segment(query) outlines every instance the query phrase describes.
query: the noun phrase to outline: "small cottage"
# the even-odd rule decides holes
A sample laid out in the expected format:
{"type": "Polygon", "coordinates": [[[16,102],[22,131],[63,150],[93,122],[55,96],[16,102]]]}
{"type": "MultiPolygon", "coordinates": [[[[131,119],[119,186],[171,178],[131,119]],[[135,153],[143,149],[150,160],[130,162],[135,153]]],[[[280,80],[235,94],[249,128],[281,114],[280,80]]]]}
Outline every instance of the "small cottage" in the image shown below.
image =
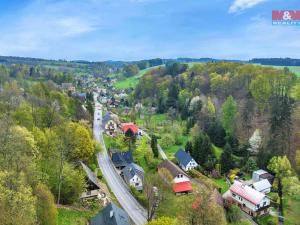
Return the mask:
{"type": "Polygon", "coordinates": [[[252,176],[252,178],[253,182],[257,182],[264,179],[268,179],[268,180],[270,183],[271,185],[273,182],[274,178],[275,177],[266,171],[261,169],[259,170],[253,171],[252,176]]]}
{"type": "Polygon", "coordinates": [[[96,197],[100,197],[101,193],[100,192],[100,185],[98,181],[97,176],[92,172],[90,168],[88,168],[85,164],[81,162],[82,167],[86,174],[87,179],[86,186],[86,191],[82,193],[81,198],[82,199],[92,198],[96,197]]]}
{"type": "Polygon", "coordinates": [[[181,168],[185,171],[187,171],[196,168],[198,165],[195,160],[191,157],[189,153],[185,152],[183,149],[180,149],[176,152],[175,156],[177,160],[178,161],[181,168]]]}
{"type": "Polygon", "coordinates": [[[119,122],[118,117],[110,112],[107,112],[103,118],[102,121],[102,128],[105,133],[110,136],[115,136],[117,131],[119,122]]]}
{"type": "Polygon", "coordinates": [[[129,163],[122,171],[122,175],[126,183],[130,186],[135,187],[136,190],[140,191],[144,190],[143,189],[144,171],[143,168],[134,163],[129,163]]]}
{"type": "Polygon", "coordinates": [[[175,164],[168,160],[164,160],[161,164],[158,165],[158,171],[165,169],[171,173],[173,179],[172,181],[173,185],[173,189],[174,193],[178,195],[180,194],[184,194],[192,192],[192,187],[189,179],[186,173],[179,169],[175,164]]]}
{"type": "Polygon", "coordinates": [[[137,126],[133,123],[122,123],[121,125],[121,129],[124,134],[128,134],[129,132],[133,134],[134,135],[138,135],[140,134],[140,130],[139,130],[138,126],[137,126]]]}

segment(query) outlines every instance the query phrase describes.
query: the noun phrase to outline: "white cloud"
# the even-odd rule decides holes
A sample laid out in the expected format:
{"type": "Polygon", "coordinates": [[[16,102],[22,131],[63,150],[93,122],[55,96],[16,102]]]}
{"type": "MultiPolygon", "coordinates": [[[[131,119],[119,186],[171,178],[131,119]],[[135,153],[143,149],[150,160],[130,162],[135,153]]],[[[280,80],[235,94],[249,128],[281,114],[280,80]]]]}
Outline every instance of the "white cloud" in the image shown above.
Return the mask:
{"type": "Polygon", "coordinates": [[[234,1],[231,5],[229,9],[229,13],[236,13],[240,12],[244,10],[252,7],[263,2],[269,1],[267,0],[234,0],[234,1]]]}

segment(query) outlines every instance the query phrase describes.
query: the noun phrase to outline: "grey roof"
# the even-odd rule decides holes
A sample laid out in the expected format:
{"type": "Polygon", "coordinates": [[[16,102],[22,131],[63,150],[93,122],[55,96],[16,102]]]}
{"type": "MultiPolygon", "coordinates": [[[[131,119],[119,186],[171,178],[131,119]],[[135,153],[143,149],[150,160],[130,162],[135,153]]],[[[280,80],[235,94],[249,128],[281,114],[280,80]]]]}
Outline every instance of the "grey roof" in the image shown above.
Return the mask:
{"type": "Polygon", "coordinates": [[[133,162],[132,152],[130,151],[126,151],[128,152],[113,152],[112,155],[112,160],[115,166],[118,167],[124,167],[133,162]]]}
{"type": "Polygon", "coordinates": [[[186,176],[187,176],[187,174],[178,168],[174,163],[167,159],[165,160],[157,166],[158,169],[162,169],[162,168],[166,169],[170,172],[173,177],[173,178],[180,174],[182,174],[186,176]]]}
{"type": "Polygon", "coordinates": [[[142,180],[144,177],[144,172],[143,168],[138,165],[134,163],[131,163],[129,164],[122,170],[124,178],[128,183],[132,177],[133,178],[136,175],[140,177],[142,180]]]}
{"type": "Polygon", "coordinates": [[[93,218],[90,221],[90,225],[130,225],[129,218],[125,211],[122,209],[118,207],[113,203],[109,203],[106,207],[93,218]]]}
{"type": "Polygon", "coordinates": [[[110,120],[113,120],[111,115],[113,115],[109,112],[107,112],[103,117],[102,121],[104,125],[105,124],[110,120]]]}
{"type": "Polygon", "coordinates": [[[269,181],[267,180],[269,179],[263,179],[263,180],[253,183],[253,187],[258,191],[260,191],[260,192],[265,190],[271,188],[271,185],[269,181]]]}
{"type": "Polygon", "coordinates": [[[186,167],[190,161],[194,160],[193,159],[190,155],[190,154],[186,152],[181,148],[176,152],[175,156],[179,162],[181,164],[186,167]]]}
{"type": "Polygon", "coordinates": [[[100,188],[100,185],[96,176],[82,161],[81,164],[89,180],[99,188],[100,188]]]}

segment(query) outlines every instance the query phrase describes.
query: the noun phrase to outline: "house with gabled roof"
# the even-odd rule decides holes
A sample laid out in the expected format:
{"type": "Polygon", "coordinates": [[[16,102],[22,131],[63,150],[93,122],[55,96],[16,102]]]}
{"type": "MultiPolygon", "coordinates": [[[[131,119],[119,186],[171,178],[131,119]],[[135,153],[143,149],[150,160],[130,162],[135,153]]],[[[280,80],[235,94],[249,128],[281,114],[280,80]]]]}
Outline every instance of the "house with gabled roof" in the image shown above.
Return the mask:
{"type": "Polygon", "coordinates": [[[181,170],[173,163],[169,160],[165,160],[157,166],[158,170],[159,171],[165,169],[172,175],[173,181],[172,179],[173,189],[174,193],[177,194],[189,193],[192,192],[192,188],[189,177],[188,176],[185,172],[181,170]]]}
{"type": "Polygon", "coordinates": [[[253,171],[252,176],[252,178],[253,182],[257,182],[264,179],[268,179],[271,185],[273,183],[274,177],[273,175],[264,170],[260,169],[259,170],[253,171]]]}
{"type": "Polygon", "coordinates": [[[130,186],[135,187],[136,190],[140,191],[144,190],[143,189],[144,172],[143,168],[138,165],[134,163],[129,163],[122,171],[122,176],[127,184],[130,186]]]}
{"type": "Polygon", "coordinates": [[[102,119],[102,128],[105,133],[110,136],[115,136],[116,133],[118,128],[119,123],[119,119],[118,119],[117,115],[114,114],[110,112],[107,112],[102,119]]]}
{"type": "Polygon", "coordinates": [[[112,161],[116,168],[121,169],[122,169],[128,165],[128,164],[133,163],[133,159],[132,152],[130,151],[122,152],[116,151],[111,153],[111,157],[112,161]]]}
{"type": "Polygon", "coordinates": [[[269,179],[264,179],[257,182],[254,182],[252,185],[253,188],[258,191],[266,194],[269,193],[270,193],[271,189],[272,186],[268,180],[269,179]]]}
{"type": "Polygon", "coordinates": [[[227,201],[232,201],[236,203],[242,210],[252,216],[258,216],[266,214],[269,212],[270,200],[265,194],[258,191],[242,182],[238,181],[234,181],[229,190],[223,194],[223,198],[227,201]]]}
{"type": "Polygon", "coordinates": [[[196,161],[191,157],[189,153],[185,152],[181,147],[176,153],[175,156],[177,160],[178,161],[181,168],[185,171],[187,171],[196,168],[198,165],[196,161]]]}
{"type": "Polygon", "coordinates": [[[86,174],[87,179],[86,186],[86,191],[82,193],[81,198],[81,199],[85,199],[90,198],[99,197],[101,193],[100,192],[100,184],[97,177],[88,166],[87,166],[82,162],[80,162],[82,166],[84,171],[86,174]]]}
{"type": "Polygon", "coordinates": [[[113,203],[110,203],[104,208],[95,216],[89,221],[89,225],[131,225],[130,220],[126,212],[122,209],[118,207],[113,203]]]}
{"type": "Polygon", "coordinates": [[[137,135],[139,134],[139,130],[138,126],[137,126],[133,123],[122,123],[121,125],[121,129],[124,134],[126,134],[128,132],[132,132],[133,135],[137,135]]]}

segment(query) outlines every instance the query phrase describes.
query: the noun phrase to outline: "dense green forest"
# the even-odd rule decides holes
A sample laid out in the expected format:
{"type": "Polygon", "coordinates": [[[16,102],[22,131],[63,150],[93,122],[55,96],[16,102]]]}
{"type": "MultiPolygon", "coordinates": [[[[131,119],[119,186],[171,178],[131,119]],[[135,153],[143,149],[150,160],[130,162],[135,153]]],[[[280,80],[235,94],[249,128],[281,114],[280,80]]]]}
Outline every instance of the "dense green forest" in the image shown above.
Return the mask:
{"type": "Polygon", "coordinates": [[[70,74],[44,69],[38,66],[32,67],[25,65],[13,65],[9,66],[0,66],[0,155],[0,205],[1,209],[0,224],[57,224],[57,209],[56,204],[71,204],[77,201],[85,187],[85,180],[78,161],[91,162],[96,148],[92,136],[89,119],[92,118],[88,111],[83,110],[82,103],[78,100],[70,97],[59,89],[58,84],[62,82],[70,82],[75,78],[70,74]]]}

